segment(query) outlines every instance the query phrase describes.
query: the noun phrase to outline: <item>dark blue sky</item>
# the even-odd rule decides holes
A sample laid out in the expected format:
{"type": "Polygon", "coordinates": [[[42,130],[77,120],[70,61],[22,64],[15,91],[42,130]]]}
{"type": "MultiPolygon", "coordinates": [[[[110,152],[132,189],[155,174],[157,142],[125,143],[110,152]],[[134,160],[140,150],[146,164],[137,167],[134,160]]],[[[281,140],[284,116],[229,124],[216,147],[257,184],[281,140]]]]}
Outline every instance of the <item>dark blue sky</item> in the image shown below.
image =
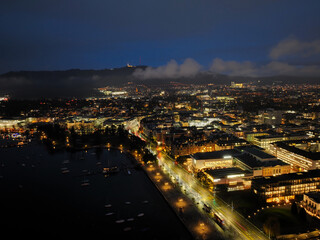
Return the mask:
{"type": "Polygon", "coordinates": [[[320,0],[314,0],[193,0],[139,0],[133,1],[113,0],[2,0],[0,4],[0,73],[18,70],[61,70],[73,68],[88,69],[99,69],[124,66],[127,62],[138,66],[141,58],[141,64],[155,67],[167,64],[172,59],[181,65],[187,57],[193,59],[204,68],[238,75],[257,75],[257,71],[262,72],[266,75],[279,69],[296,73],[298,67],[301,74],[306,72],[310,75],[318,75],[320,62],[320,0]],[[244,66],[246,71],[239,72],[244,66]],[[250,65],[243,65],[246,60],[250,65]],[[309,67],[301,72],[305,66],[309,67]]]}

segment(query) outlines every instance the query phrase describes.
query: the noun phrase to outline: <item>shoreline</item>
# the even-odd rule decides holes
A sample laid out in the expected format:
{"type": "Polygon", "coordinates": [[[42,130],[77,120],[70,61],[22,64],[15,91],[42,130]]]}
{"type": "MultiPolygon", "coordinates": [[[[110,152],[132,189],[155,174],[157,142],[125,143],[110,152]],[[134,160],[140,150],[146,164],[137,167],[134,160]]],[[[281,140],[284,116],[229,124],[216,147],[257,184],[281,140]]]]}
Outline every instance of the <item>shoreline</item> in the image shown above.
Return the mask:
{"type": "Polygon", "coordinates": [[[190,234],[192,238],[193,239],[197,239],[187,226],[185,222],[181,217],[172,204],[170,204],[170,202],[167,198],[166,196],[156,183],[153,180],[145,168],[146,167],[142,165],[143,172],[144,172],[147,177],[150,181],[156,188],[167,204],[170,207],[177,217],[181,222],[185,228],[190,234]]]}

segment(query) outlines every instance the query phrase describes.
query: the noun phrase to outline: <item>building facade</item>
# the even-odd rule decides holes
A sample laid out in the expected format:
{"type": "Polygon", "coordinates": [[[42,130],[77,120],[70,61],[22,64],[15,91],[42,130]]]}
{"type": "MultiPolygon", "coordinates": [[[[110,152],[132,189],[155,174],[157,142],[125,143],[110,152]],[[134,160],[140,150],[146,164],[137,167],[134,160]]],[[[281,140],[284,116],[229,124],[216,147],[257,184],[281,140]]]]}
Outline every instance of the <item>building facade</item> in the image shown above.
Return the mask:
{"type": "Polygon", "coordinates": [[[273,177],[261,178],[253,179],[252,182],[251,188],[253,192],[268,203],[288,202],[302,196],[303,194],[308,193],[313,191],[318,192],[320,191],[320,169],[315,170],[311,170],[307,172],[292,173],[273,177]]]}
{"type": "Polygon", "coordinates": [[[316,217],[320,219],[320,192],[311,192],[303,195],[303,200],[302,205],[308,214],[314,217],[316,217]]]}
{"type": "Polygon", "coordinates": [[[223,168],[232,167],[233,165],[233,156],[234,156],[240,153],[237,150],[233,149],[231,150],[227,150],[211,152],[203,153],[197,153],[190,155],[192,159],[192,166],[194,170],[200,170],[206,168],[223,168]]]}
{"type": "MultiPolygon", "coordinates": [[[[302,149],[297,148],[296,145],[299,142],[303,142],[301,141],[287,141],[285,142],[280,142],[271,144],[270,151],[270,152],[278,158],[294,167],[298,168],[299,171],[316,169],[320,169],[320,152],[309,152],[302,149]]],[[[313,140],[305,140],[305,142],[309,142],[313,140]]]]}

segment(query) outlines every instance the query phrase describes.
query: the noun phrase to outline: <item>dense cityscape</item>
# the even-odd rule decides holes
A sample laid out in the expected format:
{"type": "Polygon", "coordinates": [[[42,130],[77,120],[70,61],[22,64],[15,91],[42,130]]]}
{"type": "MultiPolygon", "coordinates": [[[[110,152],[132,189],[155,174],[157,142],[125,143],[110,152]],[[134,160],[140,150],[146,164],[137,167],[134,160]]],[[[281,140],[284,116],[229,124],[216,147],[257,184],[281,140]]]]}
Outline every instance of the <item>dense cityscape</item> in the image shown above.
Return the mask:
{"type": "Polygon", "coordinates": [[[116,0],[16,0],[0,2],[0,198],[1,233],[4,238],[17,239],[36,239],[189,240],[320,240],[320,0],[240,0],[183,0],[140,0],[136,1],[116,0]]]}
{"type": "MultiPolygon", "coordinates": [[[[319,237],[320,207],[320,152],[319,133],[320,119],[320,85],[296,85],[273,83],[269,86],[262,86],[255,83],[232,82],[228,85],[217,85],[213,84],[201,85],[172,82],[165,87],[142,85],[129,82],[121,87],[108,86],[97,89],[103,96],[80,99],[66,99],[18,100],[3,95],[0,104],[0,115],[1,145],[2,149],[23,148],[35,141],[43,143],[52,154],[63,151],[87,153],[91,149],[96,149],[98,155],[103,149],[117,149],[133,157],[134,169],[142,169],[148,176],[195,239],[265,239],[269,238],[286,239],[313,239],[319,237]],[[198,217],[186,217],[193,214],[198,217]]],[[[121,171],[132,174],[128,167],[124,168],[115,165],[101,167],[94,173],[88,169],[82,175],[99,174],[111,177],[121,171]]],[[[1,179],[5,181],[6,163],[2,159],[1,168],[1,179]]],[[[61,167],[61,174],[71,174],[68,165],[61,167]]],[[[80,185],[85,188],[91,187],[87,177],[80,185]]],[[[125,231],[133,231],[129,225],[125,231]]],[[[28,158],[22,164],[28,164],[28,158]]]]}

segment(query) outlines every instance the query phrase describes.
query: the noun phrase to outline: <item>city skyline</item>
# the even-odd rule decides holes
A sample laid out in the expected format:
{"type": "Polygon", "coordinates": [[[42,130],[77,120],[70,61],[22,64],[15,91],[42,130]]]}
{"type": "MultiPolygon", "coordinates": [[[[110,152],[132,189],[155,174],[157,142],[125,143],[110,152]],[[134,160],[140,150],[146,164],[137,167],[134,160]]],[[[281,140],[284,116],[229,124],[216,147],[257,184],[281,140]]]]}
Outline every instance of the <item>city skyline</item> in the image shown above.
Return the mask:
{"type": "Polygon", "coordinates": [[[320,239],[320,0],[162,0],[91,0],[5,0],[0,3],[0,144],[0,209],[3,219],[3,236],[41,238],[48,235],[60,238],[95,237],[113,239],[256,240],[279,239],[320,239]]]}
{"type": "Polygon", "coordinates": [[[97,89],[101,93],[89,98],[67,98],[17,99],[6,97],[0,98],[0,170],[1,186],[5,193],[1,201],[6,222],[5,230],[20,230],[25,235],[39,236],[43,233],[97,236],[114,236],[128,238],[150,239],[150,237],[169,239],[245,239],[296,238],[313,239],[320,236],[319,226],[320,166],[320,97],[320,84],[279,84],[271,81],[268,86],[252,82],[236,82],[217,84],[186,84],[173,81],[164,85],[149,85],[130,82],[118,87],[108,86],[97,89]],[[43,216],[27,221],[30,215],[43,216]],[[59,209],[45,214],[54,207],[59,209]]]}

